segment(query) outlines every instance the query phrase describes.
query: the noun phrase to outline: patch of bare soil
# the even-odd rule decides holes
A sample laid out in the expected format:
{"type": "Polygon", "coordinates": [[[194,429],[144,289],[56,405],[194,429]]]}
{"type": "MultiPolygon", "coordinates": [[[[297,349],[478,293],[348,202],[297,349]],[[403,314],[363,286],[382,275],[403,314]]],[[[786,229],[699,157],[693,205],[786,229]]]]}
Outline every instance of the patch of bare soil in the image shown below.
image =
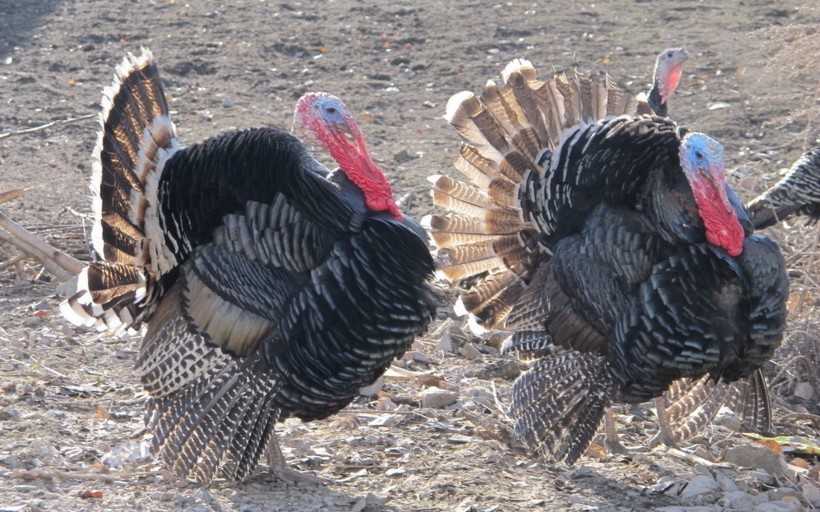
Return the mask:
{"type": "MultiPolygon", "coordinates": [[[[205,1],[0,0],[0,134],[97,112],[102,90],[126,51],[150,46],[159,62],[182,142],[190,144],[227,129],[271,125],[288,128],[295,99],[310,89],[340,94],[360,119],[371,149],[401,195],[414,192],[411,216],[432,212],[425,176],[450,171],[459,142],[441,118],[447,98],[464,89],[476,91],[512,58],[527,57],[545,74],[576,65],[592,75],[607,70],[632,93],[648,89],[654,56],[666,46],[685,45],[692,55],[670,112],[680,123],[714,136],[725,145],[728,164],[742,197],[749,199],[776,180],[778,172],[817,140],[818,86],[816,59],[820,15],[801,0],[732,0],[711,6],[699,1],[493,2],[205,1]]],[[[177,483],[161,470],[143,447],[143,396],[131,368],[139,339],[116,339],[71,327],[60,318],[54,278],[0,242],[0,510],[229,510],[458,511],[699,509],[799,510],[820,504],[817,456],[781,455],[734,431],[729,417],[678,450],[661,449],[615,457],[594,449],[572,469],[529,459],[514,440],[502,409],[520,365],[481,343],[452,344],[445,327],[427,334],[387,377],[384,387],[331,419],[310,424],[290,422],[278,427],[287,459],[298,468],[335,480],[330,486],[288,486],[262,475],[245,484],[216,482],[209,490],[177,483]],[[427,389],[451,391],[435,398],[449,405],[420,407],[427,389]]],[[[3,212],[77,257],[88,258],[84,230],[88,223],[90,158],[97,127],[92,119],[0,139],[0,192],[27,187],[25,195],[1,206],[3,212]]],[[[784,345],[768,370],[777,409],[776,431],[818,442],[819,352],[818,229],[797,225],[769,230],[784,247],[792,277],[791,325],[784,345]]],[[[655,430],[652,409],[642,406],[622,411],[620,428],[627,444],[644,446],[655,430]]],[[[452,315],[452,308],[442,307],[442,319],[452,315]]]]}

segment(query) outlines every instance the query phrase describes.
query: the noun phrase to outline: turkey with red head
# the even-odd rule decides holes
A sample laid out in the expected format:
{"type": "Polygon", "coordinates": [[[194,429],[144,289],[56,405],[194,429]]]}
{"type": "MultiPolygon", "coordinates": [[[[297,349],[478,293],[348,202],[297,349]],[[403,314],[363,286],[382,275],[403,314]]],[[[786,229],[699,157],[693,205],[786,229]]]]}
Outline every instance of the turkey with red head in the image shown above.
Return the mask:
{"type": "Polygon", "coordinates": [[[534,358],[531,368],[514,383],[511,412],[517,434],[533,452],[571,463],[584,453],[609,404],[642,402],[659,396],[677,379],[703,377],[730,382],[750,375],[770,358],[783,336],[788,290],[784,259],[775,243],[755,233],[739,199],[725,183],[722,145],[702,133],[686,132],[664,117],[633,115],[627,95],[607,80],[601,85],[578,73],[539,80],[531,63],[517,59],[503,71],[504,85],[488,82],[479,98],[470,92],[458,93],[448,102],[446,118],[465,140],[455,164],[471,183],[442,176],[432,177],[434,202],[451,213],[431,216],[423,221],[437,245],[442,274],[453,282],[487,273],[485,278],[473,281],[456,304],[482,326],[515,332],[504,346],[534,358]]]}
{"type": "Polygon", "coordinates": [[[294,123],[338,162],[340,169],[328,172],[293,135],[271,128],[230,131],[184,149],[178,144],[154,58],[146,49],[138,58],[130,54],[117,69],[114,85],[105,90],[92,184],[94,213],[93,246],[100,258],[81,272],[78,292],[62,305],[65,316],[76,323],[116,332],[148,326],[135,367],[149,396],[147,418],[153,449],[178,476],[208,483],[218,471],[227,479],[244,480],[252,473],[266,445],[273,469],[291,478],[273,434],[275,423],[290,416],[308,420],[326,418],[346,406],[424,331],[435,314],[434,297],[429,282],[434,265],[419,225],[399,212],[386,177],[372,160],[355,120],[341,99],[325,93],[308,93],[297,102],[294,123]]]}

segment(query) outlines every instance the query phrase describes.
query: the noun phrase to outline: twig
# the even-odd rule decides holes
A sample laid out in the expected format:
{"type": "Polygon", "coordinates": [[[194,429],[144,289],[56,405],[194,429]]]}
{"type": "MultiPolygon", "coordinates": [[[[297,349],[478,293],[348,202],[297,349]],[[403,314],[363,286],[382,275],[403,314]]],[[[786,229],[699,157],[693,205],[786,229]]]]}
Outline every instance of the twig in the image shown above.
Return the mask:
{"type": "Polygon", "coordinates": [[[106,473],[73,473],[68,471],[54,470],[29,470],[27,471],[17,471],[13,474],[18,478],[28,481],[39,480],[50,481],[55,479],[68,480],[72,479],[79,480],[99,480],[105,482],[112,482],[136,477],[160,475],[160,471],[144,471],[128,472],[106,473]]]}
{"type": "Polygon", "coordinates": [[[27,258],[29,256],[23,255],[19,255],[9,260],[4,262],[0,262],[0,270],[2,270],[11,266],[15,265],[21,261],[27,258]]]}
{"type": "Polygon", "coordinates": [[[61,281],[68,281],[80,273],[84,266],[79,260],[48,244],[0,212],[0,240],[8,242],[38,261],[61,281]]]}
{"type": "Polygon", "coordinates": [[[12,200],[23,195],[27,191],[32,189],[29,188],[17,188],[19,189],[14,189],[0,194],[0,203],[4,203],[12,200]]]}
{"type": "Polygon", "coordinates": [[[81,116],[60,120],[53,121],[39,126],[21,130],[2,133],[0,133],[0,140],[14,136],[26,135],[27,134],[34,133],[45,130],[52,127],[66,125],[93,118],[98,114],[88,114],[81,116]]]}

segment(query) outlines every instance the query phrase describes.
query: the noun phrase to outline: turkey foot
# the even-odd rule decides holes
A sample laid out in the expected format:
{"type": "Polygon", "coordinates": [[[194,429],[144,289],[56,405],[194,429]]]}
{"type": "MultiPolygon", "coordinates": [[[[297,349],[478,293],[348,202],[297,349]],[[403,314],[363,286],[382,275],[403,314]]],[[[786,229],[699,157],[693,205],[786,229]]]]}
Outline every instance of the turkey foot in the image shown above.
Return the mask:
{"type": "Polygon", "coordinates": [[[333,481],[307,473],[297,471],[289,467],[285,459],[274,433],[274,436],[269,443],[266,452],[270,472],[280,480],[290,485],[295,485],[299,483],[304,483],[316,485],[327,485],[333,483],[333,481]]]}
{"type": "Polygon", "coordinates": [[[604,444],[607,452],[615,454],[626,454],[638,452],[644,452],[648,450],[643,447],[627,447],[622,444],[617,433],[617,429],[615,419],[611,408],[607,408],[605,415],[605,433],[604,444]]]}
{"type": "Polygon", "coordinates": [[[677,440],[670,423],[669,416],[666,409],[667,405],[665,396],[654,398],[654,403],[656,408],[658,425],[659,427],[658,432],[649,442],[649,447],[653,448],[660,444],[673,448],[678,448],[677,440]]]}

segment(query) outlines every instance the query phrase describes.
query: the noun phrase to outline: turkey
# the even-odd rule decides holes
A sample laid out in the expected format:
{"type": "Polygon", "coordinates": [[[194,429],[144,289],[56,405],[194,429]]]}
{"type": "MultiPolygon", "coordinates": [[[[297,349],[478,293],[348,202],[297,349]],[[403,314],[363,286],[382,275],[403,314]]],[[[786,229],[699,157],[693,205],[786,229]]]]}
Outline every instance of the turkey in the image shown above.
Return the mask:
{"type": "Polygon", "coordinates": [[[95,224],[92,233],[93,248],[100,258],[81,271],[77,293],[62,304],[63,314],[75,323],[117,333],[147,325],[135,368],[149,397],[146,418],[154,451],[177,476],[208,484],[216,474],[239,482],[251,475],[266,447],[271,469],[286,480],[300,477],[285,465],[273,432],[275,423],[291,416],[314,421],[336,413],[356,398],[360,387],[371,383],[426,329],[434,315],[433,262],[419,225],[400,212],[384,174],[370,157],[357,124],[342,100],[325,93],[308,93],[297,102],[293,121],[316,143],[327,150],[341,167],[329,173],[293,135],[271,128],[231,131],[183,149],[177,140],[154,58],[146,49],[140,56],[129,55],[117,69],[114,84],[104,91],[101,133],[96,148],[92,184],[95,224]]]}
{"type": "Polygon", "coordinates": [[[688,53],[682,48],[668,48],[659,54],[656,59],[653,75],[653,84],[647,96],[639,93],[638,98],[639,104],[637,110],[638,114],[653,114],[668,117],[668,100],[676,89],[681,79],[684,64],[688,57],[688,53]]]}
{"type": "Polygon", "coordinates": [[[629,97],[608,80],[599,85],[580,73],[539,80],[530,62],[516,59],[503,72],[504,85],[488,82],[479,98],[467,91],[451,97],[445,116],[465,141],[454,164],[470,183],[443,176],[432,177],[434,203],[450,211],[423,219],[438,247],[440,274],[452,281],[469,279],[469,288],[455,305],[480,325],[515,332],[504,346],[534,359],[529,370],[515,382],[510,410],[518,436],[535,453],[572,463],[585,451],[609,404],[643,402],[659,396],[677,379],[708,376],[713,380],[730,382],[752,375],[770,358],[783,336],[788,290],[784,259],[772,240],[752,233],[752,224],[735,193],[725,183],[722,146],[704,134],[682,130],[665,117],[632,115],[629,97]]]}
{"type": "Polygon", "coordinates": [[[815,148],[803,154],[792,166],[784,177],[771,188],[750,202],[748,206],[748,210],[756,228],[761,229],[775,224],[796,215],[807,216],[807,222],[812,223],[820,221],[820,148],[815,148]]]}

